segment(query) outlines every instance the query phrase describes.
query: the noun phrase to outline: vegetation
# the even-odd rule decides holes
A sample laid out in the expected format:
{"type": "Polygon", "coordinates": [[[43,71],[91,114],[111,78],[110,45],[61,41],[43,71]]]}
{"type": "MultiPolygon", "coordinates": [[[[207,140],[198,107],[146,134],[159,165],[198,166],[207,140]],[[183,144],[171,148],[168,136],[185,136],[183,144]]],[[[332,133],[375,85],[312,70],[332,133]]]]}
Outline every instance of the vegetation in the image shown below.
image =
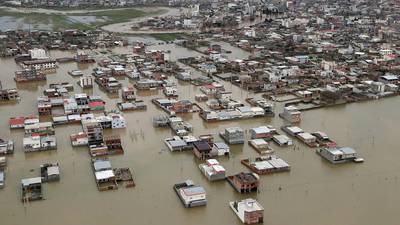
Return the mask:
{"type": "Polygon", "coordinates": [[[162,33],[158,34],[154,33],[156,34],[151,34],[151,36],[159,40],[166,42],[175,41],[175,40],[180,38],[181,36],[181,34],[177,33],[162,33]]]}
{"type": "Polygon", "coordinates": [[[49,25],[49,28],[53,28],[54,30],[71,29],[95,29],[99,27],[111,24],[118,23],[128,22],[132,19],[149,15],[158,15],[164,12],[164,10],[159,10],[150,12],[146,12],[141,10],[129,8],[122,9],[102,10],[92,11],[84,13],[75,13],[71,12],[63,13],[51,13],[33,12],[29,13],[21,12],[16,12],[5,9],[0,9],[0,16],[7,16],[19,19],[23,19],[24,23],[49,25]],[[76,20],[73,17],[76,16],[92,16],[96,17],[96,22],[88,22],[88,23],[76,20]]]}
{"type": "Polygon", "coordinates": [[[74,16],[95,16],[95,17],[100,19],[101,18],[106,20],[102,21],[95,22],[94,25],[99,26],[103,26],[111,24],[127,22],[135,18],[142,17],[150,15],[157,15],[161,14],[165,12],[165,10],[159,10],[151,12],[147,12],[140,10],[129,8],[125,9],[116,9],[112,10],[94,11],[86,13],[71,13],[67,15],[74,16]]]}

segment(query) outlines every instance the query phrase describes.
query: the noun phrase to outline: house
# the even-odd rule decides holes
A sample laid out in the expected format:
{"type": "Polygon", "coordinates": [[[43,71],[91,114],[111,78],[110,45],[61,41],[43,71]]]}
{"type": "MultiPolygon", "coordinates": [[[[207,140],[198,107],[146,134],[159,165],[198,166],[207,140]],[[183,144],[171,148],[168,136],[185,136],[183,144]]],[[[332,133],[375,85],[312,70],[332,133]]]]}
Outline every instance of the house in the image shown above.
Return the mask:
{"type": "Polygon", "coordinates": [[[99,86],[106,90],[107,92],[112,93],[117,93],[120,88],[121,88],[122,84],[117,80],[113,77],[96,77],[95,80],[95,82],[99,84],[99,86]]]}
{"type": "Polygon", "coordinates": [[[290,138],[285,135],[273,135],[272,140],[280,146],[289,146],[293,144],[293,142],[290,138]]]}
{"type": "Polygon", "coordinates": [[[178,136],[173,136],[175,137],[165,139],[164,142],[167,146],[170,151],[177,151],[188,150],[193,149],[193,145],[188,145],[188,143],[180,137],[178,136]]]}
{"type": "Polygon", "coordinates": [[[106,136],[108,137],[104,137],[104,144],[107,148],[107,153],[108,155],[119,154],[123,154],[124,152],[124,150],[122,146],[121,139],[119,136],[106,136]]]}
{"type": "Polygon", "coordinates": [[[123,87],[122,92],[122,98],[124,101],[128,101],[135,100],[136,98],[134,92],[134,90],[132,86],[127,86],[129,87],[123,87]]]}
{"type": "Polygon", "coordinates": [[[24,128],[25,117],[13,117],[9,119],[9,123],[10,129],[23,128],[24,128]]]}
{"type": "Polygon", "coordinates": [[[241,160],[241,163],[255,173],[259,174],[260,175],[273,173],[277,172],[290,171],[290,165],[287,163],[282,159],[274,155],[268,155],[270,156],[261,157],[257,157],[253,159],[245,159],[241,160]]]}
{"type": "Polygon", "coordinates": [[[124,117],[122,115],[118,114],[114,114],[110,115],[110,116],[112,120],[111,123],[111,128],[113,129],[126,128],[126,121],[124,117]]]}
{"type": "Polygon", "coordinates": [[[42,188],[42,178],[40,177],[36,177],[32,178],[22,179],[21,182],[22,195],[21,199],[23,202],[27,202],[37,200],[41,200],[43,199],[42,188]]]}
{"type": "Polygon", "coordinates": [[[234,201],[229,203],[230,207],[244,224],[254,224],[263,223],[263,219],[264,209],[256,200],[250,198],[240,201],[234,201]]]}
{"type": "Polygon", "coordinates": [[[38,81],[43,81],[47,79],[45,74],[33,68],[28,68],[20,71],[16,71],[15,74],[14,80],[17,82],[21,82],[38,81]]]}
{"type": "Polygon", "coordinates": [[[297,91],[296,95],[300,97],[304,100],[302,101],[308,102],[312,100],[313,96],[313,92],[306,90],[302,91],[297,91]]]}
{"type": "Polygon", "coordinates": [[[7,163],[7,160],[5,156],[1,156],[3,157],[0,157],[0,168],[2,168],[6,167],[7,163]]]}
{"type": "Polygon", "coordinates": [[[74,77],[83,76],[83,72],[80,70],[70,70],[72,71],[68,71],[68,74],[74,77]]]}
{"type": "Polygon", "coordinates": [[[257,152],[261,154],[265,154],[272,153],[273,151],[270,146],[268,142],[263,139],[251,139],[253,140],[249,140],[249,145],[254,148],[257,152]]]}
{"type": "Polygon", "coordinates": [[[92,164],[96,181],[97,186],[99,191],[103,191],[116,189],[118,188],[115,175],[113,169],[112,169],[110,161],[106,159],[93,159],[92,164]]]}
{"type": "Polygon", "coordinates": [[[176,78],[179,80],[186,81],[190,81],[192,77],[191,76],[190,72],[179,72],[178,74],[177,72],[176,78]]]}
{"type": "Polygon", "coordinates": [[[250,129],[251,140],[252,139],[270,139],[272,137],[273,133],[273,132],[269,127],[265,126],[261,126],[259,127],[258,127],[250,129]]]}
{"type": "Polygon", "coordinates": [[[79,82],[80,83],[78,83],[80,87],[82,87],[84,89],[88,88],[92,88],[93,86],[93,77],[91,76],[82,76],[81,78],[80,76],[79,82]]]}
{"type": "Polygon", "coordinates": [[[99,122],[98,122],[95,120],[84,120],[86,121],[82,121],[82,123],[83,131],[87,134],[89,147],[91,145],[99,145],[103,143],[103,129],[99,122]]]}
{"type": "Polygon", "coordinates": [[[100,191],[104,191],[108,190],[117,189],[117,186],[115,176],[113,170],[103,170],[105,171],[101,171],[95,172],[96,184],[97,182],[98,190],[100,191]]]}
{"type": "Polygon", "coordinates": [[[15,89],[1,89],[1,82],[0,84],[0,102],[3,101],[12,101],[19,100],[20,98],[18,91],[15,89]]]}
{"type": "Polygon", "coordinates": [[[72,115],[67,115],[68,121],[70,123],[77,123],[79,122],[80,124],[81,120],[81,115],[79,114],[70,114],[72,115]]]}
{"type": "Polygon", "coordinates": [[[378,80],[378,82],[381,82],[385,84],[397,84],[399,81],[399,77],[395,75],[383,75],[385,76],[380,76],[378,80]]]}
{"type": "Polygon", "coordinates": [[[225,179],[225,169],[224,167],[220,165],[218,161],[214,159],[210,159],[206,160],[206,163],[199,165],[199,168],[207,178],[208,180],[212,181],[221,180],[225,179]]]}
{"type": "MultiPolygon", "coordinates": [[[[217,90],[216,97],[218,100],[223,101],[230,101],[232,98],[232,92],[225,91],[221,90],[217,90]]],[[[215,87],[214,85],[213,87],[215,87]]]]}
{"type": "Polygon", "coordinates": [[[4,188],[5,182],[5,174],[3,170],[0,170],[0,189],[4,188]]]}
{"type": "Polygon", "coordinates": [[[54,70],[57,68],[57,64],[56,60],[50,59],[40,59],[36,60],[32,60],[24,61],[20,62],[21,67],[24,69],[28,69],[33,68],[36,70],[54,70]]]}
{"type": "Polygon", "coordinates": [[[292,106],[286,106],[288,107],[284,107],[284,111],[278,115],[280,116],[280,117],[289,122],[294,123],[299,123],[301,120],[301,113],[296,107],[292,106]]]}
{"type": "Polygon", "coordinates": [[[50,103],[42,102],[38,102],[37,108],[38,110],[38,114],[42,116],[43,115],[51,115],[52,113],[52,105],[50,103]]]}
{"type": "Polygon", "coordinates": [[[100,124],[103,129],[108,129],[112,128],[112,118],[109,116],[102,115],[100,116],[95,117],[95,120],[100,124]]]}
{"type": "Polygon", "coordinates": [[[234,175],[226,177],[228,181],[237,192],[242,193],[253,192],[257,192],[259,185],[259,177],[255,174],[251,173],[247,173],[241,172],[241,173],[234,175]]]}
{"type": "Polygon", "coordinates": [[[193,105],[191,101],[187,100],[181,100],[177,101],[173,101],[171,106],[170,111],[172,111],[176,113],[183,113],[192,112],[193,108],[193,105]]]}
{"type": "Polygon", "coordinates": [[[199,69],[200,70],[208,74],[212,74],[217,72],[217,67],[213,64],[205,63],[200,64],[198,65],[199,69]]]}
{"type": "Polygon", "coordinates": [[[60,181],[60,172],[58,163],[48,163],[40,165],[40,171],[43,183],[44,182],[60,181]]]}
{"type": "Polygon", "coordinates": [[[307,132],[303,132],[298,134],[297,133],[297,137],[304,143],[310,147],[317,147],[319,146],[317,142],[317,138],[311,134],[307,132]]]}
{"type": "Polygon", "coordinates": [[[27,124],[24,126],[25,130],[25,134],[30,134],[47,135],[53,135],[55,134],[55,130],[54,126],[52,122],[37,122],[39,123],[27,124]]]}
{"type": "Polygon", "coordinates": [[[170,97],[178,97],[178,89],[175,87],[165,87],[163,90],[163,94],[164,92],[165,96],[170,97]]]}
{"type": "Polygon", "coordinates": [[[94,59],[86,53],[82,51],[78,51],[75,56],[75,58],[76,62],[81,63],[91,63],[95,62],[95,59],[94,59]]]}
{"type": "Polygon", "coordinates": [[[170,117],[169,119],[169,123],[170,127],[177,135],[181,137],[186,136],[191,132],[192,132],[193,128],[192,125],[188,123],[183,121],[182,118],[178,117],[170,117]]]}
{"type": "Polygon", "coordinates": [[[208,100],[208,96],[205,94],[196,94],[195,96],[195,100],[200,102],[203,101],[207,101],[208,100]]]}
{"type": "Polygon", "coordinates": [[[62,116],[53,116],[52,119],[54,125],[57,125],[66,124],[70,121],[68,121],[68,116],[60,115],[62,116]]]}
{"type": "Polygon", "coordinates": [[[84,132],[80,132],[76,134],[71,134],[70,137],[71,142],[73,147],[82,146],[87,146],[88,144],[88,135],[84,132]]]}
{"type": "Polygon", "coordinates": [[[382,93],[386,92],[385,91],[385,84],[381,82],[371,82],[370,87],[372,92],[377,94],[382,93]]]}
{"type": "Polygon", "coordinates": [[[141,110],[145,110],[148,108],[142,100],[137,100],[139,101],[129,102],[121,102],[117,103],[117,106],[120,111],[130,111],[141,110]]]}
{"type": "Polygon", "coordinates": [[[305,55],[297,55],[299,56],[295,56],[296,61],[301,64],[303,64],[309,62],[309,56],[305,55]]]}
{"type": "Polygon", "coordinates": [[[386,84],[385,87],[385,91],[392,92],[397,92],[399,91],[399,87],[398,85],[389,83],[390,84],[386,84]]]}
{"type": "Polygon", "coordinates": [[[0,155],[12,154],[14,151],[14,141],[10,140],[6,141],[7,140],[0,139],[0,155]]]}
{"type": "Polygon", "coordinates": [[[201,90],[204,94],[209,95],[214,95],[216,94],[218,90],[217,87],[213,86],[215,85],[209,84],[205,84],[207,85],[204,85],[200,87],[200,92],[201,90]]]}
{"type": "MultiPolygon", "coordinates": [[[[254,116],[254,114],[252,108],[248,106],[240,106],[242,107],[237,107],[236,109],[240,114],[242,118],[250,118],[254,116]]],[[[261,108],[262,114],[260,115],[263,115],[264,114],[262,109],[261,108]]]]}
{"type": "Polygon", "coordinates": [[[286,132],[289,135],[295,137],[299,136],[297,135],[304,132],[300,127],[294,126],[285,126],[281,128],[283,129],[282,130],[286,132]]]}
{"type": "Polygon", "coordinates": [[[337,147],[337,144],[329,138],[329,137],[326,133],[319,131],[311,133],[314,137],[315,136],[319,145],[319,146],[326,147],[337,147]]]}
{"type": "Polygon", "coordinates": [[[229,144],[243,144],[244,142],[244,134],[243,130],[239,127],[228,127],[230,128],[225,128],[225,130],[220,132],[220,136],[229,144]]]}
{"type": "Polygon", "coordinates": [[[202,140],[194,143],[194,147],[193,152],[195,156],[201,160],[205,160],[211,157],[211,151],[212,149],[208,143],[208,142],[202,140]]]}
{"type": "Polygon", "coordinates": [[[213,146],[214,142],[214,139],[213,134],[201,134],[203,135],[199,135],[198,139],[200,140],[204,140],[205,141],[211,146],[213,146]]]}
{"type": "Polygon", "coordinates": [[[228,145],[223,142],[216,142],[212,143],[212,155],[215,156],[213,155],[224,156],[222,155],[228,156],[230,153],[230,149],[228,145]]]}
{"type": "Polygon", "coordinates": [[[112,76],[125,76],[126,74],[125,68],[119,65],[115,65],[117,66],[114,66],[111,68],[112,72],[112,76]]]}
{"type": "Polygon", "coordinates": [[[317,150],[316,152],[322,157],[334,164],[349,162],[355,161],[354,162],[360,161],[358,159],[357,152],[353,149],[349,147],[337,147],[335,148],[322,148],[317,150]]]}
{"type": "Polygon", "coordinates": [[[154,89],[160,87],[160,82],[156,81],[157,80],[147,79],[141,79],[135,83],[135,87],[139,90],[145,90],[154,89]]]}
{"type": "Polygon", "coordinates": [[[108,150],[107,146],[103,143],[102,144],[92,145],[89,146],[89,152],[92,157],[95,157],[108,155],[108,150]]]}
{"type": "Polygon", "coordinates": [[[53,150],[57,149],[57,145],[56,138],[54,135],[45,136],[41,136],[37,134],[30,134],[32,135],[28,135],[23,138],[23,147],[25,152],[32,152],[49,150],[53,150]]]}
{"type": "Polygon", "coordinates": [[[203,206],[207,204],[206,193],[205,189],[201,186],[196,185],[190,180],[184,181],[186,182],[175,184],[173,187],[175,191],[179,197],[186,208],[196,207],[199,206],[203,206]]]}

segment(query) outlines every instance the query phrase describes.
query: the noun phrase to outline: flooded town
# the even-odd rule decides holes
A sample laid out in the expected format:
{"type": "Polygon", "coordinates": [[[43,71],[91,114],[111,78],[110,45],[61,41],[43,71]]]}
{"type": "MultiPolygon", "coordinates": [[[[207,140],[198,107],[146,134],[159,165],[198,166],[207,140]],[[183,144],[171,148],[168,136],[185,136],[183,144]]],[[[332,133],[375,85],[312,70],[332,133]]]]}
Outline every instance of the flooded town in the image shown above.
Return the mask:
{"type": "Polygon", "coordinates": [[[0,2],[0,146],[0,225],[38,224],[207,224],[330,225],[334,224],[355,225],[397,225],[400,196],[396,193],[400,186],[399,144],[400,68],[400,2],[396,0],[283,0],[154,0],[65,0],[53,1],[15,0],[0,2]]]}

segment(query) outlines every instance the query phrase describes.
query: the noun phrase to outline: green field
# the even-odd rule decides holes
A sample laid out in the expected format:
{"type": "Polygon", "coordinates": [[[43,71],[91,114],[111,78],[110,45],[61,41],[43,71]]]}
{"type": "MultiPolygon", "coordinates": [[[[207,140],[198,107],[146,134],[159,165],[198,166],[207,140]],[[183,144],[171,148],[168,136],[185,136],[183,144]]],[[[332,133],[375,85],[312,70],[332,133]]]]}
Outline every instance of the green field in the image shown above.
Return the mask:
{"type": "Polygon", "coordinates": [[[159,10],[150,12],[146,12],[139,9],[127,8],[123,9],[103,10],[89,12],[85,13],[68,13],[64,14],[58,13],[43,13],[35,12],[31,13],[19,12],[12,12],[6,9],[0,9],[0,17],[5,16],[21,19],[23,19],[24,23],[37,24],[49,24],[54,30],[73,29],[95,29],[110,24],[128,22],[132,19],[145,16],[152,15],[159,15],[165,12],[163,10],[159,10]],[[71,16],[92,16],[99,20],[95,22],[89,23],[84,23],[73,19],[71,16]]]}
{"type": "Polygon", "coordinates": [[[177,33],[162,33],[158,34],[154,33],[156,34],[151,34],[149,35],[159,40],[167,42],[174,41],[177,39],[179,39],[181,36],[181,34],[177,33]]]}

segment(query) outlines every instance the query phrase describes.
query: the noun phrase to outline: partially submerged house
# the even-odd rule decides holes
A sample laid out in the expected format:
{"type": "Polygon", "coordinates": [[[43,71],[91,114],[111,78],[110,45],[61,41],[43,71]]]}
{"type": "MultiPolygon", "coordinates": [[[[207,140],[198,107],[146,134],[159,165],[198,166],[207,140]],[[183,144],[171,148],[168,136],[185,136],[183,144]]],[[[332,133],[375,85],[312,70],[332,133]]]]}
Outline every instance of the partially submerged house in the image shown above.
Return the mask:
{"type": "Polygon", "coordinates": [[[199,165],[199,168],[207,179],[211,181],[221,180],[225,179],[225,168],[221,165],[220,165],[218,161],[214,159],[209,159],[204,163],[199,165]]]}
{"type": "Polygon", "coordinates": [[[21,182],[22,195],[21,199],[23,202],[27,202],[37,200],[41,200],[43,199],[42,188],[42,178],[40,177],[36,177],[32,178],[22,179],[21,182]]]}
{"type": "Polygon", "coordinates": [[[7,140],[0,139],[0,155],[11,154],[14,152],[14,142],[11,140],[5,141],[7,140]]]}
{"type": "Polygon", "coordinates": [[[239,127],[228,127],[230,128],[225,128],[225,130],[220,132],[220,136],[229,144],[243,144],[244,142],[244,131],[239,127]]]}
{"type": "Polygon", "coordinates": [[[292,106],[286,106],[288,107],[284,107],[284,111],[278,115],[280,116],[280,117],[287,121],[291,123],[299,123],[301,120],[301,113],[296,107],[292,106]]]}
{"type": "Polygon", "coordinates": [[[334,164],[349,162],[360,162],[364,161],[360,158],[358,158],[357,152],[353,149],[349,147],[336,147],[334,148],[322,148],[317,150],[316,152],[322,157],[330,162],[334,164]]]}
{"type": "Polygon", "coordinates": [[[118,188],[115,175],[110,162],[108,159],[94,159],[92,162],[96,183],[99,191],[103,191],[116,189],[118,188]]]}
{"type": "Polygon", "coordinates": [[[249,198],[250,199],[246,199],[239,201],[233,201],[229,203],[230,207],[244,224],[254,224],[263,223],[263,219],[264,209],[256,200],[249,198]]]}
{"type": "Polygon", "coordinates": [[[3,170],[0,170],[0,189],[4,188],[5,182],[5,174],[3,170]]]}
{"type": "Polygon", "coordinates": [[[173,187],[175,191],[179,197],[186,208],[187,208],[206,205],[207,204],[206,193],[205,189],[201,186],[196,185],[190,180],[184,181],[186,182],[175,184],[173,187]]]}
{"type": "Polygon", "coordinates": [[[227,177],[228,182],[232,185],[233,188],[240,193],[256,192],[258,190],[259,184],[259,176],[253,173],[247,173],[241,172],[241,173],[227,177]]]}
{"type": "Polygon", "coordinates": [[[48,182],[59,181],[60,179],[60,171],[58,163],[47,163],[40,165],[40,171],[43,183],[44,182],[48,182]]]}
{"type": "Polygon", "coordinates": [[[252,158],[248,159],[244,159],[240,162],[255,173],[259,174],[260,175],[264,174],[268,174],[277,172],[290,171],[290,165],[282,159],[274,155],[269,155],[271,156],[261,157],[257,157],[253,159],[252,158]]]}
{"type": "Polygon", "coordinates": [[[194,143],[194,147],[193,152],[195,156],[201,160],[205,160],[210,158],[211,156],[211,151],[212,149],[210,145],[206,141],[202,140],[203,141],[198,141],[194,143]]]}

